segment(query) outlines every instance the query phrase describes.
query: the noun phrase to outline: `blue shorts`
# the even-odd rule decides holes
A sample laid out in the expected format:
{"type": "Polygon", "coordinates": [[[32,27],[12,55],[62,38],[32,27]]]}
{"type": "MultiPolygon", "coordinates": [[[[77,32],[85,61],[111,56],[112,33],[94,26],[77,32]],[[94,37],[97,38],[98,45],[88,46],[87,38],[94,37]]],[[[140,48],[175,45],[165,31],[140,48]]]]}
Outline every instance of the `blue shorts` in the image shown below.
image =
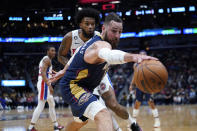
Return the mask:
{"type": "Polygon", "coordinates": [[[151,98],[151,94],[148,94],[143,92],[137,88],[136,89],[136,100],[140,102],[142,102],[144,97],[145,97],[145,101],[149,101],[151,98]]]}
{"type": "Polygon", "coordinates": [[[83,115],[88,105],[93,102],[98,100],[99,99],[95,96],[84,87],[80,87],[76,84],[72,84],[72,85],[63,83],[62,84],[60,79],[60,84],[59,84],[61,92],[62,97],[65,102],[71,106],[71,109],[73,116],[78,117],[83,117],[83,115]]]}

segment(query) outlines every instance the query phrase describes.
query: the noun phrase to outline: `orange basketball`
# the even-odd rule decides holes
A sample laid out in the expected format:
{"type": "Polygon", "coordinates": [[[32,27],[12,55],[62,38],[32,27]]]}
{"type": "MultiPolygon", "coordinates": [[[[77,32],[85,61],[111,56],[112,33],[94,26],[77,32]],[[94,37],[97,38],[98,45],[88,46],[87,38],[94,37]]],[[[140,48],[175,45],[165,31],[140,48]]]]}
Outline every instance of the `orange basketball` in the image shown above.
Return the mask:
{"type": "Polygon", "coordinates": [[[137,87],[138,88],[142,91],[146,93],[151,93],[149,94],[160,92],[165,86],[167,82],[168,78],[168,73],[165,67],[160,61],[152,60],[145,60],[136,66],[134,70],[134,81],[137,87]]]}

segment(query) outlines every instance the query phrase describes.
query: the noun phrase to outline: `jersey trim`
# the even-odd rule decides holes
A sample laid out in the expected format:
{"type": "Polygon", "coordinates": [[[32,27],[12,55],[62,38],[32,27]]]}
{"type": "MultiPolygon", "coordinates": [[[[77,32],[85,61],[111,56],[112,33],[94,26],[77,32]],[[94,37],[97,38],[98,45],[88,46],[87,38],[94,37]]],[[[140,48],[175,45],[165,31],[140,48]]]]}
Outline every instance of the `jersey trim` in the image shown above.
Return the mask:
{"type": "Polygon", "coordinates": [[[71,80],[70,83],[70,87],[71,93],[74,97],[76,101],[77,100],[78,101],[80,97],[81,96],[85,93],[87,92],[83,89],[84,88],[77,86],[79,85],[75,83],[79,81],[82,79],[87,77],[88,75],[88,69],[83,69],[85,70],[81,70],[78,74],[75,80],[71,80]]]}

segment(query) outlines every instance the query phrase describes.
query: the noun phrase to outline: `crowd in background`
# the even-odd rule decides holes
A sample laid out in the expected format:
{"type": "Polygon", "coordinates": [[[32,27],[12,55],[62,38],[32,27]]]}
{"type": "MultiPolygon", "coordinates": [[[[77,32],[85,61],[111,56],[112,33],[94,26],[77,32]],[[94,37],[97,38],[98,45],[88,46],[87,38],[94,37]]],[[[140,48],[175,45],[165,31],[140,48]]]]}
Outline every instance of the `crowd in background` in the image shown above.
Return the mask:
{"type": "MultiPolygon", "coordinates": [[[[160,93],[154,94],[155,103],[160,105],[164,104],[168,105],[169,104],[192,104],[197,103],[197,60],[196,62],[197,54],[197,48],[189,49],[179,49],[163,50],[149,51],[148,54],[159,58],[159,59],[167,68],[169,76],[168,78],[168,82],[166,86],[160,93]]],[[[4,56],[3,61],[5,67],[7,71],[6,73],[0,75],[1,79],[5,79],[7,73],[11,76],[11,79],[25,79],[27,82],[27,74],[29,74],[34,87],[36,88],[38,72],[38,66],[40,59],[41,61],[42,56],[4,56]]],[[[128,64],[112,66],[108,72],[113,84],[114,89],[117,97],[121,97],[120,102],[124,105],[128,104],[128,102],[131,106],[135,98],[135,94],[130,94],[128,89],[130,82],[132,78],[133,70],[133,63],[128,63],[128,64]],[[121,94],[121,91],[126,88],[126,91],[121,94]]],[[[0,87],[0,100],[1,104],[6,108],[14,109],[20,106],[28,107],[30,109],[35,108],[37,101],[37,94],[30,88],[28,82],[25,87],[21,87],[9,88],[11,89],[10,93],[7,93],[8,87],[0,87]]],[[[62,99],[61,95],[58,91],[58,84],[55,84],[56,89],[55,96],[56,105],[60,107],[67,106],[62,99]]],[[[61,67],[57,61],[57,59],[53,60],[54,69],[58,71],[61,67]]]]}
{"type": "Polygon", "coordinates": [[[27,36],[32,37],[41,36],[42,33],[42,36],[48,35],[46,36],[54,36],[54,34],[58,34],[58,36],[61,36],[67,33],[69,29],[70,30],[73,30],[74,24],[73,26],[72,22],[68,23],[64,21],[60,22],[56,21],[57,22],[52,22],[44,21],[42,22],[0,22],[0,25],[1,35],[4,36],[8,37],[7,36],[11,37],[15,36],[22,37],[20,36],[24,37],[24,35],[27,36]]]}

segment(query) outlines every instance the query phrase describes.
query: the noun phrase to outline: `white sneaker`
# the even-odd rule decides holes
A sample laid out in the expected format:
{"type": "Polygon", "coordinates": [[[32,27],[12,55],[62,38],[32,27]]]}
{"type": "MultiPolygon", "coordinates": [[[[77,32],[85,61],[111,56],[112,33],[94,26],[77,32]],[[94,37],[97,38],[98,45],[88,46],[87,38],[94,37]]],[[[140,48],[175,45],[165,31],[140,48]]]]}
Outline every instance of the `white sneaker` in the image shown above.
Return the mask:
{"type": "Polygon", "coordinates": [[[119,128],[115,131],[123,131],[121,130],[123,129],[119,128]]]}
{"type": "Polygon", "coordinates": [[[161,131],[161,128],[154,128],[154,131],[161,131]]]}

